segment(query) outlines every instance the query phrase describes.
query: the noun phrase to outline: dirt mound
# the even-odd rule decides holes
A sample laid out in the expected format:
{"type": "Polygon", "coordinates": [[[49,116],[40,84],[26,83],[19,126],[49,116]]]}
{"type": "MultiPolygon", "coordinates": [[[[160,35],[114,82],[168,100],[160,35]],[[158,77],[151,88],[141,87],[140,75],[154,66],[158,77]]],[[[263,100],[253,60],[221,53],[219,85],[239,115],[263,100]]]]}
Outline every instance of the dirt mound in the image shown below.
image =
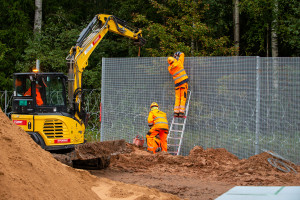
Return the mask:
{"type": "Polygon", "coordinates": [[[131,152],[131,149],[127,147],[125,140],[120,140],[109,141],[99,142],[93,142],[76,145],[74,150],[70,151],[52,152],[52,156],[57,160],[67,165],[75,168],[84,169],[104,169],[109,166],[111,156],[119,154],[127,153],[131,152]]]}
{"type": "Polygon", "coordinates": [[[116,140],[112,141],[94,142],[93,142],[75,146],[75,151],[77,155],[78,158],[83,160],[88,159],[92,159],[96,157],[107,156],[129,152],[131,150],[127,148],[125,140],[116,140]]]}
{"type": "Polygon", "coordinates": [[[272,166],[267,160],[271,155],[265,152],[258,155],[253,156],[248,159],[240,159],[225,149],[221,148],[215,149],[209,148],[205,150],[201,147],[197,146],[193,148],[188,156],[175,156],[162,152],[155,154],[151,154],[147,152],[142,148],[135,147],[134,145],[130,145],[133,150],[133,153],[119,155],[111,159],[111,163],[110,168],[116,170],[122,170],[134,172],[151,172],[176,173],[183,174],[186,176],[197,176],[206,180],[214,180],[226,182],[238,185],[300,185],[300,170],[300,166],[293,166],[299,173],[285,173],[272,166]]]}
{"type": "Polygon", "coordinates": [[[0,108],[0,144],[1,148],[0,155],[0,199],[56,199],[60,200],[71,199],[75,200],[87,199],[91,200],[96,199],[112,199],[116,198],[121,199],[175,199],[180,199],[173,195],[160,192],[156,190],[134,185],[130,185],[105,179],[100,179],[90,174],[88,171],[75,169],[63,164],[52,157],[50,153],[43,150],[30,138],[30,136],[19,127],[12,123],[0,108]]]}

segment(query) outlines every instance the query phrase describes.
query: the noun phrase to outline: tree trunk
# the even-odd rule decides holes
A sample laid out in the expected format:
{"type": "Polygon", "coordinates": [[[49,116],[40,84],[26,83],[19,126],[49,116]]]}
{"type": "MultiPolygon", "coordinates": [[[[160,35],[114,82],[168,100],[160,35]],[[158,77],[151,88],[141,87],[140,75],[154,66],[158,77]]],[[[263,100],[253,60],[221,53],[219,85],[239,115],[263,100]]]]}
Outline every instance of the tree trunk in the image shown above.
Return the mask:
{"type": "Polygon", "coordinates": [[[276,57],[278,57],[278,44],[277,31],[278,23],[277,19],[278,15],[278,0],[274,0],[274,9],[273,14],[274,12],[272,25],[271,32],[271,42],[272,50],[273,64],[273,75],[272,73],[273,79],[273,86],[274,90],[273,97],[273,101],[276,102],[278,101],[279,93],[278,95],[279,83],[279,66],[278,61],[276,57]]]}
{"type": "MultiPolygon", "coordinates": [[[[195,47],[195,43],[194,38],[192,35],[191,42],[191,55],[194,56],[195,47]]],[[[194,20],[193,23],[192,27],[194,28],[195,26],[194,20]]]]}
{"type": "Polygon", "coordinates": [[[234,6],[233,18],[234,24],[234,40],[236,51],[235,55],[238,56],[239,56],[239,49],[240,35],[239,18],[239,0],[233,0],[234,6]]]}
{"type": "Polygon", "coordinates": [[[39,33],[41,32],[42,22],[42,0],[35,0],[35,10],[34,25],[34,33],[39,33]]]}
{"type": "MultiPolygon", "coordinates": [[[[195,48],[195,41],[193,36],[192,34],[191,41],[191,55],[194,56],[195,48]]],[[[194,19],[195,13],[195,8],[191,8],[193,9],[193,19],[192,24],[193,30],[195,27],[195,17],[194,19]]],[[[193,3],[196,4],[196,1],[194,0],[193,3]]]]}
{"type": "Polygon", "coordinates": [[[274,15],[272,25],[271,36],[272,40],[271,38],[272,52],[272,57],[278,57],[278,42],[277,31],[278,23],[277,19],[278,15],[278,2],[279,1],[275,0],[274,11],[274,15]]]}
{"type": "Polygon", "coordinates": [[[267,33],[266,40],[266,57],[269,57],[269,24],[267,27],[267,32],[266,35],[267,33]]]}

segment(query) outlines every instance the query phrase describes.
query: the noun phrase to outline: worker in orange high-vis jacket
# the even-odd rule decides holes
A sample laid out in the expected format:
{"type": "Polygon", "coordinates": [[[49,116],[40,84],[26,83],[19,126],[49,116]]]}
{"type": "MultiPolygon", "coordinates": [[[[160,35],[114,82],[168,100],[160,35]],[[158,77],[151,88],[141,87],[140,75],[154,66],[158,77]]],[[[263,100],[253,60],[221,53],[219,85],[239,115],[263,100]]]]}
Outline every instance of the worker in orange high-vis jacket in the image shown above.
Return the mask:
{"type": "Polygon", "coordinates": [[[177,51],[174,55],[174,57],[168,57],[168,61],[169,65],[168,69],[169,73],[173,76],[174,84],[175,82],[175,96],[174,115],[175,117],[180,116],[184,116],[185,110],[185,106],[187,97],[188,83],[189,80],[184,68],[184,53],[177,51]]]}
{"type": "Polygon", "coordinates": [[[163,112],[159,110],[159,105],[155,102],[153,102],[150,107],[150,111],[148,117],[148,124],[150,128],[150,129],[146,136],[147,140],[147,150],[154,153],[154,154],[159,151],[161,146],[161,150],[167,152],[167,136],[169,128],[166,113],[163,112]],[[159,137],[160,141],[160,145],[157,141],[159,137]]]}
{"type": "MultiPolygon", "coordinates": [[[[42,104],[43,106],[43,101],[40,93],[38,88],[40,88],[42,87],[38,84],[36,84],[36,101],[37,105],[41,106],[42,104]]],[[[24,95],[25,96],[31,96],[31,86],[26,92],[24,95]]]]}

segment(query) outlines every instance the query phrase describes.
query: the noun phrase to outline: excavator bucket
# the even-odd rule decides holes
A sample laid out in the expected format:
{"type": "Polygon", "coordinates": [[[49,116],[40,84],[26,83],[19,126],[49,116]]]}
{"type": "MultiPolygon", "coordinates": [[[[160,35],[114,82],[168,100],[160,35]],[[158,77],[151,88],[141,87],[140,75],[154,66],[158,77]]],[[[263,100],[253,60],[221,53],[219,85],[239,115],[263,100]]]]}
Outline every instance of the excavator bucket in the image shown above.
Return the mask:
{"type": "Polygon", "coordinates": [[[112,141],[96,142],[91,143],[87,143],[76,145],[74,150],[68,153],[60,154],[52,154],[54,158],[55,158],[63,163],[75,168],[86,169],[103,169],[108,167],[110,163],[110,158],[112,156],[128,152],[130,152],[130,148],[127,148],[125,140],[116,140],[112,141]]]}

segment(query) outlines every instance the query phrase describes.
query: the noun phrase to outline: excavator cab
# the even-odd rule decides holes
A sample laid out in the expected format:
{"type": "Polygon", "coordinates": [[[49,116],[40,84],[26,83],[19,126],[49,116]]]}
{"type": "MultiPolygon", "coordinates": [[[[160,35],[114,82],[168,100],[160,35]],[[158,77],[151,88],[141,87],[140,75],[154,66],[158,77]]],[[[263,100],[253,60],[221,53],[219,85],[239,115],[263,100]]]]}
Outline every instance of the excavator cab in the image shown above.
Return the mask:
{"type": "Polygon", "coordinates": [[[48,150],[73,149],[75,144],[80,144],[84,143],[84,135],[85,125],[76,120],[72,114],[68,113],[68,109],[66,99],[66,83],[68,79],[63,73],[14,73],[14,88],[13,105],[11,118],[14,123],[24,129],[33,139],[37,143],[44,149],[48,150]]]}
{"type": "Polygon", "coordinates": [[[66,87],[67,77],[62,73],[14,73],[14,84],[13,109],[13,113],[25,114],[36,113],[48,113],[67,112],[66,95],[66,87]]]}

